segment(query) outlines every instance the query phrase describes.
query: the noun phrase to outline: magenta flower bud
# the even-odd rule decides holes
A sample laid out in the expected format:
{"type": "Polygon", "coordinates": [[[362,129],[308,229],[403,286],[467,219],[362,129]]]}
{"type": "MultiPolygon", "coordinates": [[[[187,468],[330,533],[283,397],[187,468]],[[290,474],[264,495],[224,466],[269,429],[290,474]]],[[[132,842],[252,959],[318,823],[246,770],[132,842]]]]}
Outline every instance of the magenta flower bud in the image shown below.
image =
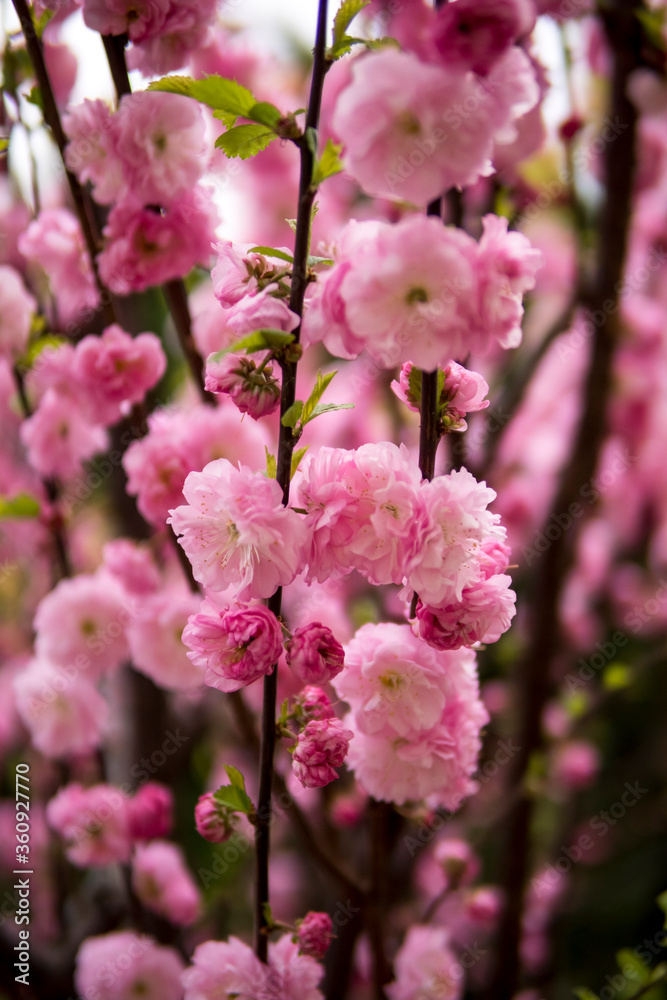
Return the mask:
{"type": "Polygon", "coordinates": [[[286,645],[286,659],[291,669],[302,682],[308,685],[320,685],[328,682],[342,670],[344,665],[344,651],[342,645],[337,641],[329,628],[318,622],[312,622],[306,626],[296,629],[292,637],[286,645]]]}
{"type": "Polygon", "coordinates": [[[228,354],[219,360],[208,359],[206,365],[205,388],[211,392],[228,394],[241,413],[248,413],[255,420],[274,411],[279,404],[280,398],[280,384],[273,375],[273,369],[268,365],[260,370],[253,359],[240,355],[228,354]]]}
{"type": "Polygon", "coordinates": [[[210,792],[200,796],[194,811],[196,828],[199,834],[208,841],[214,843],[220,843],[228,840],[233,831],[230,821],[230,812],[220,803],[215,800],[214,793],[210,792]]]}
{"type": "Polygon", "coordinates": [[[140,789],[128,804],[128,811],[130,834],[135,840],[148,840],[167,837],[170,833],[173,825],[173,796],[171,790],[165,786],[154,782],[149,782],[140,789]]]}
{"type": "Polygon", "coordinates": [[[260,677],[271,673],[282,651],[282,630],[277,618],[263,605],[234,605],[223,611],[218,610],[212,602],[205,599],[198,614],[190,616],[181,639],[190,649],[188,656],[195,664],[207,668],[204,681],[207,685],[226,692],[234,691],[252,683],[260,677]]]}
{"type": "Polygon", "coordinates": [[[320,688],[316,686],[307,686],[300,692],[299,699],[301,703],[305,714],[312,719],[328,719],[334,717],[334,712],[329,698],[325,692],[320,688]]]}
{"type": "Polygon", "coordinates": [[[354,736],[352,731],[344,728],[343,723],[337,718],[310,721],[298,737],[297,745],[293,753],[292,766],[294,773],[304,787],[322,787],[338,777],[335,767],[340,766],[348,752],[350,739],[354,736]]]}
{"type": "Polygon", "coordinates": [[[326,953],[333,935],[333,925],[330,916],[323,912],[309,911],[304,918],[297,926],[297,939],[299,946],[299,953],[312,956],[318,960],[322,959],[326,953]]]}

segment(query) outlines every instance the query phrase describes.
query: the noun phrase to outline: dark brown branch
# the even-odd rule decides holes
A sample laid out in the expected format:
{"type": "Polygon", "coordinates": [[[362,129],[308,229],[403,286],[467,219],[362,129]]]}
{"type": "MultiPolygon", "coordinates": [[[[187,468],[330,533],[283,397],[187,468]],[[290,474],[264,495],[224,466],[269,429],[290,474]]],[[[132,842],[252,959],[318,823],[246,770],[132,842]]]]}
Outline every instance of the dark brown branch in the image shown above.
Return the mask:
{"type": "MultiPolygon", "coordinates": [[[[570,463],[565,468],[548,518],[561,513],[577,500],[581,486],[593,477],[606,431],[606,413],[611,384],[612,364],[618,333],[618,303],[629,229],[636,140],[636,111],[626,96],[627,76],[639,65],[641,40],[635,2],[610,6],[603,17],[614,60],[609,115],[624,125],[623,142],[608,144],[604,156],[607,193],[600,223],[599,263],[594,290],[595,302],[604,318],[593,334],[592,358],[585,386],[584,406],[570,463]]],[[[517,741],[521,749],[513,761],[512,787],[520,790],[519,800],[510,815],[501,872],[506,904],[499,931],[497,967],[487,995],[495,1000],[509,1000],[518,990],[520,974],[520,946],[524,888],[529,874],[530,830],[533,810],[531,798],[524,785],[530,759],[541,744],[541,717],[550,692],[550,669],[559,650],[559,601],[566,575],[573,559],[576,536],[574,528],[558,537],[542,557],[532,582],[532,599],[529,614],[529,642],[517,670],[522,701],[517,741]]]]}

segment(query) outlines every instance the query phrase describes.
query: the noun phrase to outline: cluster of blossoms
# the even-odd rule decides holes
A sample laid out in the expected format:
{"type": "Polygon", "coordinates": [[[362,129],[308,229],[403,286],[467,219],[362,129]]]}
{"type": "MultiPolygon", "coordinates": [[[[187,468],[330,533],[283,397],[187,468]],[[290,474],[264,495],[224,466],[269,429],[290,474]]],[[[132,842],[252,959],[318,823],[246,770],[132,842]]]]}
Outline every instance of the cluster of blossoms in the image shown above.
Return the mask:
{"type": "MultiPolygon", "coordinates": [[[[484,398],[490,389],[482,376],[452,361],[438,374],[439,382],[438,415],[440,429],[444,431],[463,431],[467,429],[466,414],[484,409],[489,406],[489,400],[484,398]]],[[[419,412],[421,395],[421,375],[411,362],[406,362],[401,368],[399,379],[392,382],[392,389],[399,399],[415,412],[419,412]]]]}
{"type": "Polygon", "coordinates": [[[91,181],[96,200],[113,206],[104,232],[105,247],[98,257],[100,276],[108,288],[119,294],[126,294],[185,275],[197,263],[208,263],[214,226],[217,220],[206,189],[199,182],[206,170],[208,158],[203,115],[197,104],[182,96],[156,92],[142,92],[124,96],[113,114],[102,100],[89,101],[70,109],[63,122],[69,141],[65,162],[82,182],[91,181]]]}
{"type": "Polygon", "coordinates": [[[28,387],[38,400],[35,412],[21,426],[21,436],[31,466],[43,476],[70,477],[79,470],[82,462],[108,446],[105,428],[116,423],[156,385],[166,370],[166,358],[158,338],[153,333],[143,333],[133,337],[115,324],[104,330],[100,336],[86,336],[74,347],[65,343],[54,349],[46,349],[29,372],[28,387]]]}
{"type": "Polygon", "coordinates": [[[507,349],[521,342],[522,294],[533,287],[542,256],[522,234],[507,231],[507,220],[489,214],[483,218],[484,231],[479,243],[461,230],[443,226],[440,220],[412,213],[396,224],[374,221],[349,223],[337,242],[334,266],[318,278],[304,317],[304,335],[306,343],[322,342],[333,355],[355,359],[364,349],[380,367],[392,368],[409,361],[427,371],[446,366],[452,359],[465,357],[468,352],[484,357],[497,344],[507,349]]]}

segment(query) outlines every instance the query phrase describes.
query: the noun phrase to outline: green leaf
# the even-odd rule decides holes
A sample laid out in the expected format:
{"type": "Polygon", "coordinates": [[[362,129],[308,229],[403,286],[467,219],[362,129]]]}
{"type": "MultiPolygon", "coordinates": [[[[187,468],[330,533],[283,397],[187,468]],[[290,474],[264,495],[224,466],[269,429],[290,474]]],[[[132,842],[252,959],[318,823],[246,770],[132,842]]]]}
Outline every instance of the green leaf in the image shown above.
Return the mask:
{"type": "Polygon", "coordinates": [[[288,409],[282,417],[281,420],[281,424],[286,427],[290,427],[293,431],[295,429],[303,410],[304,406],[303,401],[296,400],[288,409]]]}
{"type": "Polygon", "coordinates": [[[337,410],[350,409],[354,408],[354,403],[344,403],[342,404],[320,404],[316,406],[310,418],[311,421],[323,413],[332,412],[337,410]]]}
{"type": "Polygon", "coordinates": [[[323,376],[320,370],[317,373],[315,385],[303,407],[302,422],[302,426],[305,426],[312,417],[316,407],[327,388],[337,373],[336,371],[331,372],[323,376]]]}
{"type": "Polygon", "coordinates": [[[650,981],[651,970],[631,949],[627,948],[619,950],[616,954],[616,960],[619,967],[628,978],[634,978],[639,984],[643,985],[650,981]],[[632,976],[629,976],[624,970],[628,967],[632,969],[632,976]]]}
{"type": "Polygon", "coordinates": [[[230,780],[231,785],[239,788],[245,792],[245,781],[241,771],[230,765],[224,765],[225,770],[230,780]]]}
{"type": "Polygon", "coordinates": [[[43,111],[44,109],[42,94],[40,88],[35,84],[25,98],[28,102],[36,106],[43,111]]]}
{"type": "Polygon", "coordinates": [[[45,9],[36,22],[35,27],[38,39],[42,37],[44,30],[56,12],[55,10],[45,9]]]}
{"type": "Polygon", "coordinates": [[[278,347],[283,347],[289,344],[295,339],[294,334],[272,329],[260,329],[249,334],[225,348],[213,354],[212,359],[217,361],[229,353],[237,353],[243,350],[247,354],[278,347]]]}
{"type": "Polygon", "coordinates": [[[408,391],[407,395],[410,402],[420,408],[421,402],[422,378],[421,370],[412,365],[408,379],[408,391]]]}
{"type": "Polygon", "coordinates": [[[293,477],[299,466],[302,459],[310,446],[306,445],[293,453],[291,464],[291,478],[293,477]]]}
{"type": "Polygon", "coordinates": [[[0,497],[0,519],[15,519],[34,518],[39,516],[40,512],[40,503],[33,497],[25,493],[19,493],[12,497],[0,497]]]}
{"type": "Polygon", "coordinates": [[[625,664],[618,662],[612,662],[604,670],[602,676],[602,685],[604,689],[610,691],[623,689],[629,686],[632,682],[633,678],[631,668],[625,664]]]}
{"type": "Polygon", "coordinates": [[[277,136],[275,132],[268,130],[265,125],[257,124],[245,124],[231,128],[217,138],[215,142],[215,147],[221,149],[228,158],[240,157],[242,159],[250,158],[265,149],[277,136]]]}
{"type": "Polygon", "coordinates": [[[665,51],[665,42],[663,30],[665,19],[665,10],[648,10],[640,9],[635,13],[641,23],[648,41],[660,51],[665,51]]]}
{"type": "Polygon", "coordinates": [[[268,448],[265,446],[267,473],[267,478],[276,479],[277,477],[277,461],[275,456],[269,452],[268,448]]]}
{"type": "Polygon", "coordinates": [[[226,785],[220,787],[213,795],[214,799],[221,804],[236,812],[241,812],[248,815],[254,814],[254,806],[247,793],[235,786],[231,785],[226,785]]]}
{"type": "Polygon", "coordinates": [[[294,232],[296,232],[297,226],[297,220],[295,219],[287,219],[285,220],[290,227],[294,232]]]}
{"type": "Polygon", "coordinates": [[[258,103],[251,91],[234,81],[214,74],[198,80],[185,76],[169,76],[150,83],[147,89],[151,91],[161,91],[188,96],[214,109],[234,117],[249,117],[249,113],[258,103]]]}
{"type": "Polygon", "coordinates": [[[312,181],[312,186],[317,187],[326,179],[339,173],[343,170],[343,166],[340,156],[342,149],[342,144],[335,144],[329,137],[320,158],[316,160],[313,172],[312,181]]]}
{"type": "Polygon", "coordinates": [[[0,153],[4,152],[8,149],[9,145],[9,137],[0,137],[0,153]]]}
{"type": "Polygon", "coordinates": [[[579,1000],[599,1000],[598,996],[593,992],[589,989],[585,987],[577,987],[572,991],[579,1000]]]}
{"type": "Polygon", "coordinates": [[[293,256],[292,256],[284,251],[268,246],[255,246],[250,249],[249,253],[260,253],[264,255],[281,259],[289,263],[293,263],[293,256]]]}
{"type": "Polygon", "coordinates": [[[334,18],[333,27],[333,46],[342,41],[351,22],[361,10],[369,4],[370,0],[343,0],[334,18]]]}
{"type": "Polygon", "coordinates": [[[256,102],[244,116],[255,122],[266,125],[272,129],[276,129],[282,117],[280,110],[273,104],[266,102],[256,102]]]}
{"type": "Polygon", "coordinates": [[[334,259],[329,257],[322,257],[310,255],[308,258],[308,266],[312,267],[318,264],[322,264],[330,266],[334,264],[334,259]]]}

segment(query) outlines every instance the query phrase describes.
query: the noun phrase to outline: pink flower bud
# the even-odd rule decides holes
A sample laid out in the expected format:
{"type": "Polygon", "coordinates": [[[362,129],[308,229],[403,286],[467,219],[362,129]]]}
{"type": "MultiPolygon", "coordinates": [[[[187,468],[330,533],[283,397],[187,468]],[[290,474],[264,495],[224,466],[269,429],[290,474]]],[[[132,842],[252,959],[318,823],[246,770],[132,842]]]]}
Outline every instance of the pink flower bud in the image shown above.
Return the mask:
{"type": "Polygon", "coordinates": [[[294,773],[304,787],[322,787],[339,777],[334,768],[340,766],[348,752],[350,739],[354,736],[352,731],[344,728],[342,722],[336,718],[311,721],[299,735],[293,755],[292,765],[294,773]]]}
{"type": "Polygon", "coordinates": [[[197,831],[203,838],[213,843],[220,843],[226,841],[231,835],[233,831],[230,821],[229,810],[216,800],[214,793],[210,792],[200,796],[194,812],[197,831]]]}
{"type": "Polygon", "coordinates": [[[600,753],[593,743],[583,740],[573,740],[561,745],[554,754],[552,764],[552,773],[554,781],[561,787],[574,791],[589,787],[595,779],[600,767],[600,753]]]}
{"type": "Polygon", "coordinates": [[[228,394],[241,413],[248,413],[255,420],[274,411],[279,404],[280,398],[280,384],[274,376],[272,367],[258,368],[254,360],[248,357],[228,353],[221,360],[207,359],[205,386],[211,392],[228,394]]]}
{"type": "Polygon", "coordinates": [[[446,838],[437,843],[434,853],[435,859],[442,867],[447,879],[449,888],[453,889],[471,883],[477,875],[480,866],[479,861],[472,849],[465,841],[453,838],[446,838]]]}
{"type": "Polygon", "coordinates": [[[333,933],[333,925],[330,916],[323,912],[309,911],[303,920],[298,923],[297,930],[297,937],[300,954],[310,955],[319,960],[323,958],[329,946],[333,933]]]}
{"type": "Polygon", "coordinates": [[[210,601],[205,599],[198,614],[190,616],[181,640],[192,650],[188,655],[195,664],[206,668],[205,684],[226,692],[234,691],[250,684],[262,676],[270,674],[281,653],[282,647],[282,630],[277,618],[263,605],[235,605],[221,612],[210,601]]]}
{"type": "Polygon", "coordinates": [[[318,622],[312,622],[306,626],[296,629],[291,640],[286,645],[286,657],[288,664],[297,677],[306,684],[326,684],[344,668],[344,651],[342,645],[337,641],[329,628],[318,622]]]}
{"type": "Polygon", "coordinates": [[[173,795],[169,788],[154,782],[150,782],[140,788],[128,805],[128,814],[130,834],[134,840],[145,840],[168,837],[173,825],[173,795]]]}
{"type": "Polygon", "coordinates": [[[334,712],[329,698],[325,692],[320,688],[316,686],[307,686],[300,693],[299,698],[304,712],[310,719],[328,719],[334,717],[334,712]]]}

